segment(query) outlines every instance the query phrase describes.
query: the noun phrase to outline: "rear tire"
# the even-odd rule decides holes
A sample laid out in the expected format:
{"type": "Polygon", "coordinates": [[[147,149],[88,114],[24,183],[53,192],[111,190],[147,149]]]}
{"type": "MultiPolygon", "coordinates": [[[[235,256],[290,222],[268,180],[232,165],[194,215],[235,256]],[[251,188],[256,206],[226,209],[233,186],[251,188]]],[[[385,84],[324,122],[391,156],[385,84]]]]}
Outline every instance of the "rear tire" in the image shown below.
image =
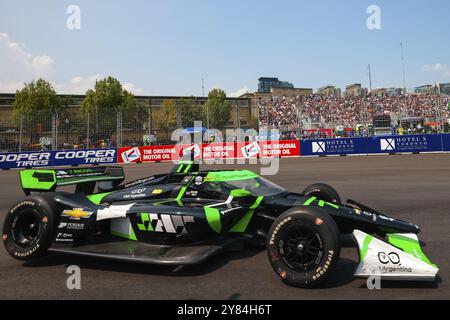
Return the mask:
{"type": "Polygon", "coordinates": [[[338,228],[334,220],[325,212],[321,209],[312,207],[296,207],[287,211],[275,220],[270,229],[268,234],[267,243],[268,258],[274,270],[286,284],[297,287],[308,288],[314,287],[326,280],[332,271],[339,257],[340,252],[339,233],[338,228]]]}
{"type": "Polygon", "coordinates": [[[302,193],[306,196],[310,196],[310,197],[314,196],[319,199],[322,200],[339,205],[341,205],[341,201],[340,197],[338,193],[334,188],[329,185],[322,183],[317,183],[308,186],[304,189],[302,193]]]}
{"type": "Polygon", "coordinates": [[[17,259],[26,261],[35,259],[44,255],[50,246],[54,236],[55,224],[55,209],[50,200],[40,196],[31,196],[16,203],[9,211],[4,222],[2,238],[7,252],[13,257],[17,259]]]}

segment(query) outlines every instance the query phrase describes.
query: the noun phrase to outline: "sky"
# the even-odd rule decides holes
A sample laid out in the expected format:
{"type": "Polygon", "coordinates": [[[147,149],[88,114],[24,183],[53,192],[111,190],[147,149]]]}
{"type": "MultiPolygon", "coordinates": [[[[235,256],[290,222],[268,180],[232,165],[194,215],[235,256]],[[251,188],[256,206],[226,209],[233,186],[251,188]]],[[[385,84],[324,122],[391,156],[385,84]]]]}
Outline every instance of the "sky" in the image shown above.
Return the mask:
{"type": "Polygon", "coordinates": [[[343,88],[347,85],[357,82],[369,87],[368,66],[370,62],[373,87],[403,87],[403,81],[400,42],[403,42],[406,87],[450,81],[450,0],[413,1],[407,0],[276,1],[256,0],[145,0],[141,1],[105,0],[0,0],[0,92],[9,93],[23,87],[23,83],[42,77],[52,82],[58,93],[83,93],[94,86],[96,80],[110,75],[120,80],[126,88],[138,95],[202,95],[202,77],[205,85],[205,95],[211,88],[220,87],[230,96],[257,91],[257,79],[262,76],[273,76],[302,88],[317,88],[330,84],[343,88]],[[377,5],[380,14],[374,17],[372,11],[367,12],[370,5],[377,5]],[[379,28],[369,29],[366,21],[379,23],[379,28]],[[80,15],[73,15],[76,11],[67,10],[72,5],[78,6],[80,15]]]}

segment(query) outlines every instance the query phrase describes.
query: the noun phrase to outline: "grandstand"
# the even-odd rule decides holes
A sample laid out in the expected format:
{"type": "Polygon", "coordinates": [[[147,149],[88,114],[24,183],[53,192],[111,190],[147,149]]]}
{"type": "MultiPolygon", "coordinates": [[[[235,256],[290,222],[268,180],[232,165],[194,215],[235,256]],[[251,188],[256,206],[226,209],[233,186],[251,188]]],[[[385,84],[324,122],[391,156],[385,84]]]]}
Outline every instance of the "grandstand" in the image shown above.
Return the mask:
{"type": "MultiPolygon", "coordinates": [[[[387,92],[383,94],[368,94],[364,96],[350,95],[343,97],[336,95],[328,95],[318,94],[306,96],[290,97],[271,96],[267,99],[258,101],[260,126],[269,129],[278,129],[283,131],[302,130],[313,130],[321,128],[329,128],[334,129],[341,126],[353,129],[361,125],[373,125],[374,117],[378,115],[389,115],[391,119],[391,126],[401,127],[404,119],[417,118],[422,119],[423,127],[419,130],[426,130],[430,132],[448,130],[448,123],[450,115],[449,108],[450,97],[446,95],[430,94],[431,93],[417,94],[412,93],[393,95],[387,92]]],[[[412,133],[418,128],[404,128],[412,133]]]]}

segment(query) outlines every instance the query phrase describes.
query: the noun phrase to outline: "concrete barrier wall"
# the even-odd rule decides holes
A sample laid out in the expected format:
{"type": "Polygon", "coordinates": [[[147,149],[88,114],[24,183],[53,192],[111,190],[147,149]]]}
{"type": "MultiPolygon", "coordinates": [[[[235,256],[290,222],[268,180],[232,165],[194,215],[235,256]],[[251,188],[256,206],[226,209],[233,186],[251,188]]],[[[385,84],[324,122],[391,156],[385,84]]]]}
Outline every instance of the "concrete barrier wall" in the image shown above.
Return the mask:
{"type": "Polygon", "coordinates": [[[410,135],[388,136],[360,138],[340,138],[332,139],[304,140],[300,142],[301,156],[341,155],[358,154],[406,153],[423,152],[429,152],[450,151],[450,134],[424,134],[422,135],[410,135]]]}
{"type": "Polygon", "coordinates": [[[186,145],[127,147],[116,149],[87,149],[7,153],[0,153],[0,169],[36,167],[67,166],[101,164],[126,163],[140,163],[178,160],[187,152],[192,152],[197,159],[209,160],[214,159],[256,158],[316,156],[362,154],[403,153],[450,152],[450,134],[425,134],[421,135],[409,135],[357,138],[344,138],[309,140],[304,140],[245,142],[234,142],[186,145]]]}

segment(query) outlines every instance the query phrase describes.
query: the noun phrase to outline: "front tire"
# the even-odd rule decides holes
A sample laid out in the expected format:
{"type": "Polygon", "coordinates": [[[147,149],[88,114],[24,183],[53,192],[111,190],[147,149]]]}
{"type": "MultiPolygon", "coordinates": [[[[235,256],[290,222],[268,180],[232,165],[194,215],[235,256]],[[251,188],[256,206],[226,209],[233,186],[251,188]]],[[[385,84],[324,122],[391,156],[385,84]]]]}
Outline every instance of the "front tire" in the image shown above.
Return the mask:
{"type": "Polygon", "coordinates": [[[308,207],[296,207],[287,211],[277,218],[270,228],[267,240],[267,248],[269,260],[274,270],[286,284],[297,287],[308,288],[314,287],[326,280],[332,271],[339,257],[340,252],[339,235],[338,227],[332,218],[325,212],[318,208],[308,207]]]}
{"type": "Polygon", "coordinates": [[[310,197],[314,196],[319,199],[322,200],[339,205],[341,205],[341,201],[340,197],[338,193],[334,188],[329,185],[322,183],[318,183],[310,185],[304,189],[302,193],[306,196],[310,196],[310,197]]]}
{"type": "Polygon", "coordinates": [[[44,255],[51,244],[54,235],[55,225],[55,217],[54,208],[46,198],[38,196],[32,196],[16,203],[9,211],[4,222],[2,238],[7,252],[13,257],[17,259],[26,261],[35,259],[44,255]]]}

